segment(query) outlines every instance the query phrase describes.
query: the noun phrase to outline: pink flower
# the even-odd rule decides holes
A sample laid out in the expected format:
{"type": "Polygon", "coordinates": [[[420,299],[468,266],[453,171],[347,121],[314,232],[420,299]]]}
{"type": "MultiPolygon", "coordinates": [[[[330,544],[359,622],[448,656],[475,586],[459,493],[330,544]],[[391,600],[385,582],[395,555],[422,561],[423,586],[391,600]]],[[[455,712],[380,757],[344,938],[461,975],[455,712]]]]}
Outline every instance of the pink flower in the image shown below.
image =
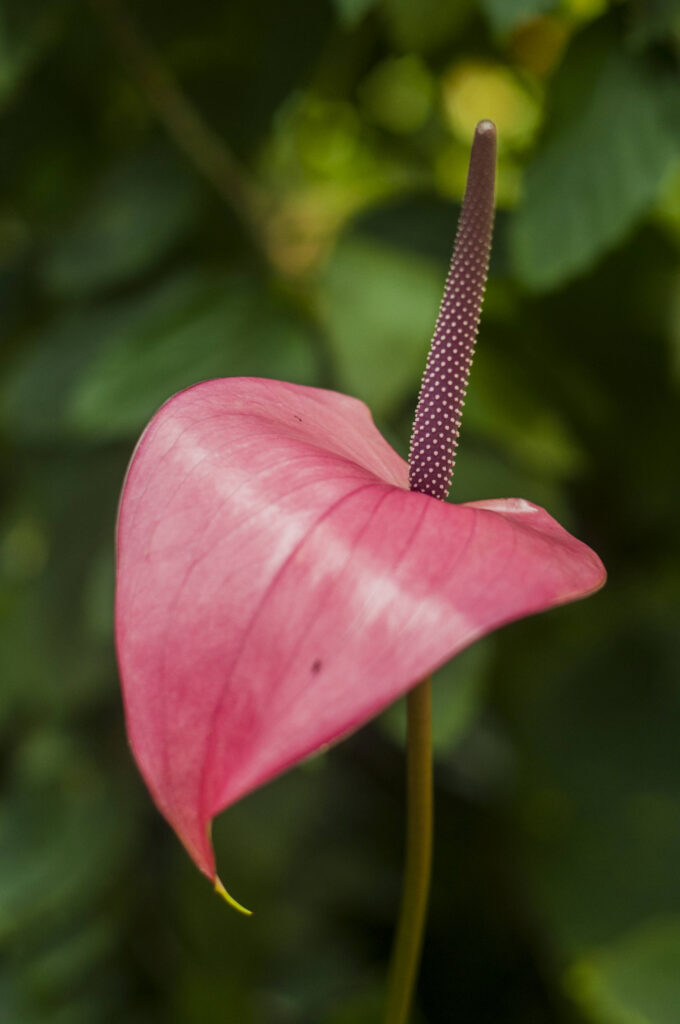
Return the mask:
{"type": "Polygon", "coordinates": [[[116,639],[130,744],[152,796],[202,872],[218,884],[210,835],[212,819],[224,808],[315,751],[348,735],[478,638],[507,622],[587,595],[602,586],[606,575],[598,556],[538,507],[518,498],[453,505],[441,500],[448,491],[463,398],[485,280],[492,221],[495,131],[484,121],[478,129],[457,245],[421,393],[409,466],[380,435],[365,404],[341,394],[272,380],[245,378],[205,381],[171,398],[156,414],[137,445],[124,486],[118,524],[116,639]]]}

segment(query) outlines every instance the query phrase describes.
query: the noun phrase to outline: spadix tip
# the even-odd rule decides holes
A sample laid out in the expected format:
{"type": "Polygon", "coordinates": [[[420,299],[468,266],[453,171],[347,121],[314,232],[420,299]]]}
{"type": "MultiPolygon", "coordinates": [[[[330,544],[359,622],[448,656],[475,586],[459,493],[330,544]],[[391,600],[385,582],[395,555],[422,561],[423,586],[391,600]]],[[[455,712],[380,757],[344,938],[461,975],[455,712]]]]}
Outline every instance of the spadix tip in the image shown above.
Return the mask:
{"type": "Polygon", "coordinates": [[[483,137],[483,136],[495,138],[496,134],[496,127],[493,121],[487,119],[479,121],[476,127],[475,134],[476,137],[483,137]]]}
{"type": "Polygon", "coordinates": [[[216,878],[214,888],[216,893],[220,895],[232,908],[246,916],[252,916],[252,911],[246,908],[236,901],[227,891],[224,887],[219,878],[216,878]]]}

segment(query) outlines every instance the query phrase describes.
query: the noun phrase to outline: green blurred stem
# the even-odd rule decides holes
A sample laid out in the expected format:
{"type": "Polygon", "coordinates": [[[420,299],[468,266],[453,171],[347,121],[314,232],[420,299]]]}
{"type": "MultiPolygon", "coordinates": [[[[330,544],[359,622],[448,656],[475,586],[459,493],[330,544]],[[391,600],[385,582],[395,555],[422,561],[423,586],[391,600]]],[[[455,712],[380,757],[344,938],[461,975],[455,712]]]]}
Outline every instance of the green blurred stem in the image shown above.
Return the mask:
{"type": "Polygon", "coordinates": [[[408,1024],[421,955],[431,876],[433,821],[433,781],[431,723],[431,679],[427,678],[407,695],[407,829],[406,862],[399,921],[391,961],[384,1024],[408,1024]]]}
{"type": "Polygon", "coordinates": [[[113,43],[134,74],[148,102],[176,144],[210,183],[243,224],[260,252],[266,249],[263,236],[263,196],[231,153],[222,139],[208,124],[180,88],[159,55],[142,35],[136,23],[120,0],[88,0],[104,24],[113,43]]]}

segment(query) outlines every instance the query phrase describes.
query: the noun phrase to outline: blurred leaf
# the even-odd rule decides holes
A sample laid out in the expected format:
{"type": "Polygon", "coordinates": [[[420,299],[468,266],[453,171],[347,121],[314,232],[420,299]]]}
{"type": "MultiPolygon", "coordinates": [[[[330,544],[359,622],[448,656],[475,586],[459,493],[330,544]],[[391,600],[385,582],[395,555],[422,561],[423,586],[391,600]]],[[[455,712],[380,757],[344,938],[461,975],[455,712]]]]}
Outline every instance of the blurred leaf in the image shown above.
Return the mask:
{"type": "MultiPolygon", "coordinates": [[[[553,126],[527,170],[524,185],[525,199],[515,217],[511,239],[517,275],[532,288],[552,288],[588,268],[602,254],[618,242],[650,208],[662,181],[680,152],[680,139],[668,111],[668,83],[644,64],[613,46],[604,48],[597,59],[595,74],[587,81],[580,49],[577,45],[562,73],[560,89],[571,96],[572,115],[566,118],[555,117],[553,126]]],[[[587,61],[591,69],[596,60],[588,53],[587,61]]]]}
{"type": "Polygon", "coordinates": [[[314,380],[314,362],[306,329],[289,315],[256,283],[244,277],[232,276],[200,289],[195,300],[177,321],[153,324],[138,334],[111,338],[78,382],[70,399],[66,416],[68,422],[78,434],[99,439],[131,436],[138,432],[160,404],[177,391],[198,381],[221,376],[262,375],[309,384],[314,380]]]}
{"type": "Polygon", "coordinates": [[[561,5],[560,0],[480,0],[480,4],[493,30],[498,33],[508,32],[525,22],[542,14],[553,11],[561,5]]]}
{"type": "Polygon", "coordinates": [[[530,621],[515,627],[509,641],[516,644],[521,668],[506,664],[506,670],[522,678],[522,688],[513,695],[512,717],[520,723],[525,764],[522,815],[530,844],[532,886],[539,911],[562,955],[579,960],[594,947],[609,943],[617,936],[655,915],[680,912],[680,877],[676,868],[680,857],[680,763],[677,757],[677,720],[680,697],[677,675],[678,642],[674,611],[678,586],[662,600],[622,586],[614,575],[609,587],[588,606],[561,610],[551,629],[548,617],[543,619],[540,630],[530,621]]]}
{"type": "MultiPolygon", "coordinates": [[[[432,690],[432,742],[436,754],[445,755],[453,750],[473,723],[483,704],[486,683],[494,650],[493,638],[485,638],[463,651],[433,675],[432,690]]],[[[381,724],[394,739],[404,745],[406,738],[406,725],[405,702],[399,701],[389,707],[380,718],[381,724]]]]}
{"type": "Polygon", "coordinates": [[[677,39],[680,29],[680,0],[645,0],[645,2],[631,5],[632,39],[636,44],[641,45],[664,37],[674,33],[677,39]]]}
{"type": "Polygon", "coordinates": [[[253,1012],[253,985],[249,977],[245,978],[234,969],[240,965],[239,950],[235,951],[231,948],[230,953],[230,970],[228,974],[201,963],[190,963],[173,978],[172,1007],[172,1024],[182,1024],[187,1021],[203,1024],[215,1020],[216,1007],[228,1008],[229,1018],[241,1024],[256,1024],[262,1019],[253,1012]]]}
{"type": "Polygon", "coordinates": [[[128,338],[136,339],[146,331],[172,324],[188,315],[197,296],[202,294],[203,286],[199,275],[188,273],[172,277],[139,296],[117,300],[90,307],[66,306],[63,314],[47,325],[24,347],[7,375],[2,394],[3,417],[10,433],[23,439],[37,441],[53,440],[67,432],[66,412],[70,397],[78,381],[101,349],[126,343],[128,338]]]}
{"type": "Polygon", "coordinates": [[[445,271],[424,259],[392,247],[356,238],[351,238],[339,243],[331,259],[321,284],[321,302],[334,358],[337,364],[340,388],[366,401],[374,413],[383,416],[394,410],[404,395],[417,392],[431,335],[441,300],[445,271]]]}
{"type": "Polygon", "coordinates": [[[110,920],[96,920],[59,934],[58,945],[47,944],[47,948],[36,949],[28,962],[17,970],[15,976],[18,986],[33,997],[35,1003],[56,1005],[65,995],[71,1003],[70,995],[111,951],[116,938],[114,922],[110,920]]]}
{"type": "Polygon", "coordinates": [[[333,0],[340,22],[348,26],[353,26],[359,22],[367,12],[377,6],[380,0],[333,0]]]}
{"type": "Polygon", "coordinates": [[[463,429],[473,431],[481,437],[493,439],[501,449],[510,453],[523,465],[547,480],[564,478],[576,474],[584,464],[584,456],[563,418],[547,403],[529,374],[520,367],[510,354],[505,355],[499,350],[493,352],[481,345],[474,362],[473,384],[466,399],[466,416],[463,429]]]}
{"type": "MultiPolygon", "coordinates": [[[[338,949],[329,907],[347,873],[354,879],[357,867],[345,855],[334,859],[338,846],[333,833],[328,837],[329,824],[344,836],[351,807],[338,814],[328,787],[331,783],[328,756],[320,755],[262,787],[216,820],[215,835],[218,862],[241,894],[258,893],[252,930],[238,931],[204,884],[199,895],[185,888],[182,902],[183,932],[191,935],[203,966],[212,968],[212,991],[226,983],[220,951],[231,935],[239,935],[233,951],[234,970],[231,985],[241,982],[242,991],[237,1001],[239,1022],[270,1020],[293,1024],[300,1020],[322,1021],[327,1007],[335,1004],[344,974],[353,967],[353,950],[338,949]],[[262,961],[270,964],[265,980],[260,975],[262,961]],[[307,867],[302,877],[298,868],[303,860],[307,867]],[[295,952],[305,950],[303,959],[295,952]]],[[[187,999],[194,994],[189,991],[180,1003],[194,1019],[187,999]]],[[[184,857],[181,867],[188,875],[190,868],[184,857]]]]}
{"type": "Polygon", "coordinates": [[[187,273],[170,278],[142,295],[67,314],[44,331],[17,364],[7,382],[4,396],[5,418],[11,430],[22,437],[52,439],[60,435],[98,440],[134,437],[161,403],[177,391],[212,376],[265,375],[307,383],[314,381],[314,364],[307,331],[254,281],[240,275],[187,273]]]}
{"type": "Polygon", "coordinates": [[[0,991],[5,987],[13,1011],[7,1019],[18,1024],[100,1024],[123,1017],[127,993],[116,983],[114,970],[106,966],[120,940],[121,912],[128,898],[117,889],[134,844],[133,806],[124,787],[114,784],[102,772],[103,755],[100,749],[95,764],[66,732],[42,727],[14,732],[11,759],[11,786],[0,807],[0,991]],[[106,904],[115,892],[116,911],[106,904]],[[106,1000],[100,994],[114,982],[106,1000]]]}
{"type": "Polygon", "coordinates": [[[423,125],[430,112],[434,95],[434,79],[425,63],[414,54],[397,58],[387,59],[378,64],[362,83],[361,94],[362,106],[375,122],[398,134],[408,134],[415,131],[423,125]]]}
{"type": "Polygon", "coordinates": [[[43,6],[39,11],[21,12],[17,18],[17,11],[11,11],[11,19],[9,5],[0,6],[0,109],[11,97],[13,92],[38,60],[51,41],[56,37],[59,23],[60,8],[64,7],[64,0],[53,0],[49,6],[43,6]]]}
{"type": "Polygon", "coordinates": [[[0,729],[8,739],[18,723],[38,717],[64,722],[101,701],[102,693],[110,692],[113,665],[110,616],[104,623],[100,616],[111,594],[100,594],[107,577],[100,567],[103,549],[111,550],[116,503],[128,455],[125,449],[118,452],[109,450],[103,459],[98,452],[61,453],[53,450],[40,457],[25,458],[11,489],[6,511],[6,521],[0,525],[0,647],[3,651],[2,694],[0,701],[0,729]]]}
{"type": "Polygon", "coordinates": [[[12,438],[35,442],[54,441],[56,437],[63,437],[65,427],[64,416],[66,401],[76,379],[107,335],[119,327],[119,321],[126,325],[120,303],[98,311],[67,311],[64,315],[38,333],[31,344],[25,345],[6,375],[1,392],[1,404],[3,427],[12,438]]]}
{"type": "Polygon", "coordinates": [[[46,288],[57,296],[81,295],[122,283],[150,268],[162,258],[192,226],[198,209],[198,190],[195,180],[170,156],[155,153],[138,156],[110,171],[97,187],[77,219],[52,245],[42,265],[41,275],[46,288]]]}
{"type": "Polygon", "coordinates": [[[114,616],[114,607],[115,571],[113,545],[107,545],[105,550],[91,560],[90,574],[85,584],[83,604],[84,618],[89,634],[110,644],[112,637],[112,627],[114,616]]]}
{"type": "Polygon", "coordinates": [[[577,963],[569,973],[568,983],[571,994],[595,1020],[615,1024],[677,1024],[680,999],[680,917],[651,921],[624,935],[609,945],[597,950],[577,963]]]}
{"type": "Polygon", "coordinates": [[[676,285],[673,296],[671,300],[670,317],[670,336],[671,350],[672,370],[676,381],[680,383],[680,273],[676,278],[676,285]]]}
{"type": "Polygon", "coordinates": [[[473,11],[473,0],[456,0],[455,4],[447,0],[419,0],[418,4],[410,0],[382,0],[382,8],[396,46],[405,50],[423,52],[440,48],[453,37],[463,26],[473,11]]]}
{"type": "Polygon", "coordinates": [[[0,820],[0,944],[13,940],[20,931],[26,938],[31,930],[39,938],[47,928],[72,919],[109,885],[131,839],[129,810],[119,805],[117,815],[111,815],[104,799],[103,784],[90,765],[78,761],[53,735],[37,735],[30,738],[22,754],[26,762],[18,770],[35,775],[18,781],[12,803],[3,805],[0,820]]]}
{"type": "Polygon", "coordinates": [[[522,497],[546,509],[565,527],[571,528],[573,515],[563,487],[553,475],[535,468],[530,468],[502,452],[488,451],[487,446],[477,438],[468,434],[464,427],[463,440],[457,456],[451,498],[456,502],[474,501],[484,498],[522,497]]]}
{"type": "Polygon", "coordinates": [[[383,1011],[385,998],[384,986],[376,983],[371,987],[358,993],[354,993],[345,1001],[335,1006],[324,1020],[324,1024],[373,1024],[380,1019],[383,1011]]]}

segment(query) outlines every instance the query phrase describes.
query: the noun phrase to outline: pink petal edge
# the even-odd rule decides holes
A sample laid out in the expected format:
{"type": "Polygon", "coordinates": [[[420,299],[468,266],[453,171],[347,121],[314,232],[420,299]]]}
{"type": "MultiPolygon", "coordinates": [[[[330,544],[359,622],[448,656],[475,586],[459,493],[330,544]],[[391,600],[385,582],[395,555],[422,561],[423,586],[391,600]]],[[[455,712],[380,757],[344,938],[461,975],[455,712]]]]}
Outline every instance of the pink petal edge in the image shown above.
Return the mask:
{"type": "Polygon", "coordinates": [[[135,450],[123,489],[117,531],[116,639],[128,730],[134,756],[155,800],[201,871],[216,881],[210,826],[215,814],[304,757],[357,728],[476,639],[510,621],[584,596],[604,585],[605,569],[596,554],[566,531],[542,509],[518,498],[453,505],[408,490],[408,466],[379,434],[364,403],[338,393],[262,379],[238,378],[203,382],[171,398],[153,418],[135,450]]]}

